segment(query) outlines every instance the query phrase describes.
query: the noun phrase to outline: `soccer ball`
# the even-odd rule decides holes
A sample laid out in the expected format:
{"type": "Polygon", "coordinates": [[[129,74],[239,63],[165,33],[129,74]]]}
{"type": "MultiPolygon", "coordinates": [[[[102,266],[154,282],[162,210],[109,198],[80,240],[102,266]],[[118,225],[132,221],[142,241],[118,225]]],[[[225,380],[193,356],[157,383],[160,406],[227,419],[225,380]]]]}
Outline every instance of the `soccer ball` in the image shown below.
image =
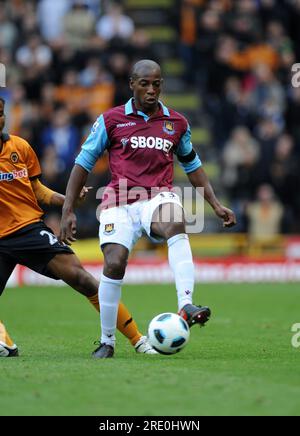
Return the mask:
{"type": "Polygon", "coordinates": [[[182,350],[189,341],[190,331],[189,326],[183,318],[174,313],[162,313],[153,318],[148,327],[148,337],[150,345],[158,352],[162,354],[168,355],[177,353],[182,350]]]}

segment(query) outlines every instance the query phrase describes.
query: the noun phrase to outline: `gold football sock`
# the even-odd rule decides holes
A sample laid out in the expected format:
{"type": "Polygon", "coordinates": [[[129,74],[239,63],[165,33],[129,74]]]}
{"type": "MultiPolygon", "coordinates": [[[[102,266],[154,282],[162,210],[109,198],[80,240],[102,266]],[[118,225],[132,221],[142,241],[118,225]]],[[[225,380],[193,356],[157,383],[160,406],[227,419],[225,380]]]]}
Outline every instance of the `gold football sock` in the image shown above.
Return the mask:
{"type": "Polygon", "coordinates": [[[4,325],[2,321],[0,321],[0,341],[4,342],[6,345],[10,346],[10,347],[14,345],[14,343],[8,334],[4,325]]]}
{"type": "Polygon", "coordinates": [[[137,325],[125,305],[121,302],[120,301],[118,310],[117,327],[120,332],[127,337],[133,346],[138,342],[142,335],[139,331],[137,325]]]}
{"type": "Polygon", "coordinates": [[[90,302],[95,308],[99,313],[100,311],[100,309],[98,297],[98,293],[97,293],[90,297],[87,297],[90,302]]]}
{"type": "MultiPolygon", "coordinates": [[[[126,336],[133,346],[138,342],[142,335],[139,331],[136,324],[126,306],[120,301],[118,312],[117,325],[118,330],[125,336],[126,336]]],[[[88,298],[88,299],[98,312],[100,312],[98,297],[98,293],[88,298]]]]}

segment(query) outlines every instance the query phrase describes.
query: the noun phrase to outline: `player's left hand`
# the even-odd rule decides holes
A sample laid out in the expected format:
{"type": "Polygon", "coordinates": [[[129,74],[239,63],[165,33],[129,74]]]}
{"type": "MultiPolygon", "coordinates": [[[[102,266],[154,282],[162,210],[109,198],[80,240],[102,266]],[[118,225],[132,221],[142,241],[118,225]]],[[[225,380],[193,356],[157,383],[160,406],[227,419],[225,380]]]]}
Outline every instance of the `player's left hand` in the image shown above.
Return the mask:
{"type": "Polygon", "coordinates": [[[223,220],[223,227],[229,228],[230,227],[234,226],[236,223],[236,217],[233,211],[232,210],[221,205],[215,209],[215,214],[223,220]]]}
{"type": "Polygon", "coordinates": [[[72,243],[76,241],[77,223],[76,215],[72,212],[64,212],[63,210],[61,221],[61,227],[60,231],[59,240],[67,245],[72,245],[72,243]]]}

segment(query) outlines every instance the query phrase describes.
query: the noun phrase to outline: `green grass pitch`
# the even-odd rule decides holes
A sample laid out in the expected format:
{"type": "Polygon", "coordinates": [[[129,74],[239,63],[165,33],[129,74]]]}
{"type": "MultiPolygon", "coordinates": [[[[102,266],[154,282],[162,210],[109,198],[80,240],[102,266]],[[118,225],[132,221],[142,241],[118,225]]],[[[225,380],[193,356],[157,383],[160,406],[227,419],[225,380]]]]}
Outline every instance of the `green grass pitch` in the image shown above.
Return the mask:
{"type": "MultiPolygon", "coordinates": [[[[173,356],[151,356],[137,355],[127,340],[118,334],[115,358],[102,361],[91,359],[90,354],[96,346],[92,342],[98,339],[100,328],[96,311],[83,297],[67,288],[31,288],[7,289],[1,299],[0,317],[5,321],[9,331],[20,348],[21,357],[10,359],[0,358],[0,415],[89,415],[104,416],[123,415],[172,416],[185,415],[300,415],[300,348],[293,348],[291,344],[291,326],[300,321],[300,284],[249,284],[197,285],[194,300],[210,306],[214,316],[205,328],[193,327],[190,342],[182,352],[173,356]]],[[[166,285],[124,286],[123,299],[144,333],[153,316],[166,311],[176,311],[176,297],[174,287],[166,285]]]]}

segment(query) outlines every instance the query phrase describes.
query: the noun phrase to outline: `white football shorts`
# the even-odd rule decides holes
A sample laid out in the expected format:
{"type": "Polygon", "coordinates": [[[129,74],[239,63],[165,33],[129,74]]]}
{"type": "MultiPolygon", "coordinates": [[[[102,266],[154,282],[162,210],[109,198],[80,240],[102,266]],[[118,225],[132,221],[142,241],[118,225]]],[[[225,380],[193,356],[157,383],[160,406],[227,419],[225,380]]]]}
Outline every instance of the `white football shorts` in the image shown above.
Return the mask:
{"type": "Polygon", "coordinates": [[[146,233],[152,242],[160,243],[164,239],[151,235],[151,224],[154,211],[162,204],[169,203],[173,203],[178,204],[182,209],[182,204],[178,195],[171,192],[164,192],[157,195],[153,199],[149,200],[138,201],[131,204],[117,207],[109,208],[101,212],[100,217],[99,237],[101,246],[108,243],[116,243],[125,246],[130,252],[143,233],[146,233]]]}

